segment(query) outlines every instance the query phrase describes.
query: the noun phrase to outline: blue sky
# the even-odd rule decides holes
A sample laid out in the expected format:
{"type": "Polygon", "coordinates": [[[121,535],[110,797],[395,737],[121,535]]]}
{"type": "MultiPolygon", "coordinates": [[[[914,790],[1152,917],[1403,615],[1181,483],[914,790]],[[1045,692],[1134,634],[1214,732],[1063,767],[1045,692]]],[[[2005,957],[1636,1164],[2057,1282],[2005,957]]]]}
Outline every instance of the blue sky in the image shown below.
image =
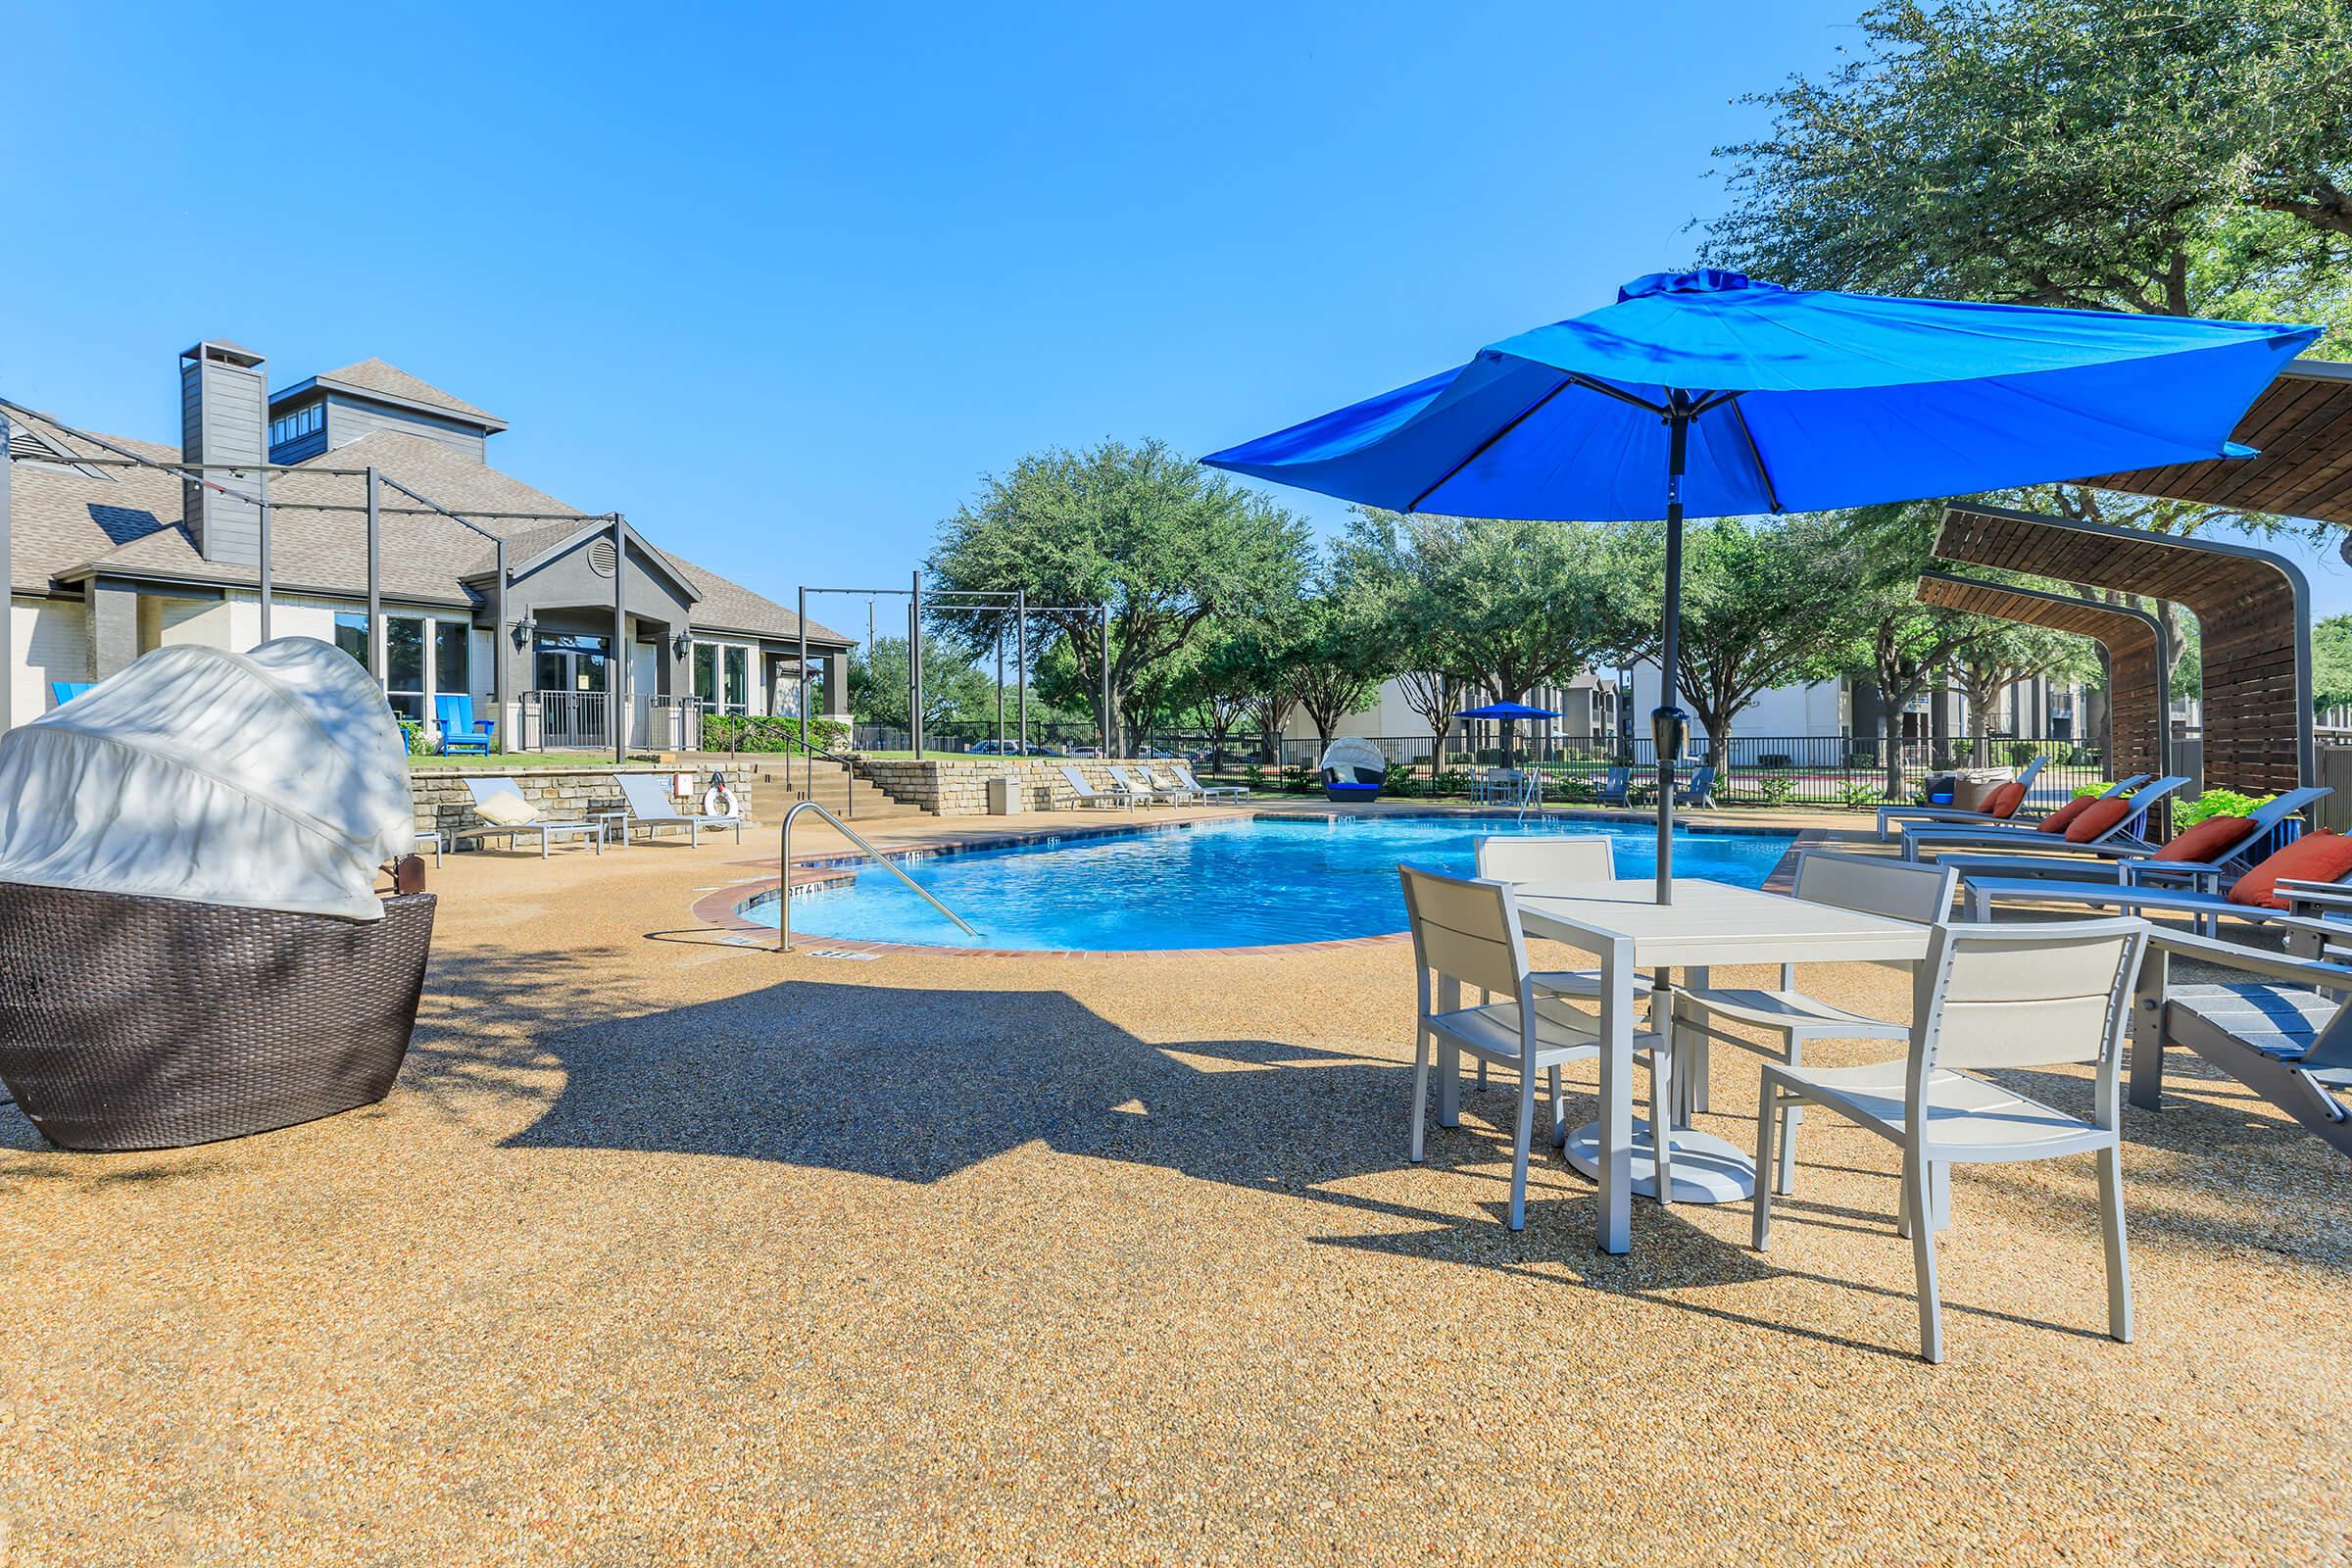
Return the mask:
{"type": "MultiPolygon", "coordinates": [[[[167,441],[175,433],[174,354],[201,336],[227,336],[268,354],[276,384],[375,354],[513,421],[491,450],[498,465],[588,510],[617,509],[693,557],[787,603],[799,583],[900,583],[977,478],[1039,447],[1155,435],[1196,455],[1455,363],[1481,343],[1606,302],[1622,279],[1685,261],[1722,198],[1709,149],[1759,126],[1738,95],[1830,64],[1861,0],[1742,4],[1738,26],[1706,25],[1703,5],[568,7],[27,8],[11,17],[9,90],[0,100],[0,191],[15,221],[0,266],[0,390],[74,421],[167,441]]],[[[2352,567],[2302,548],[2324,612],[2352,608],[2352,567]]],[[[847,626],[863,611],[835,600],[818,612],[847,626]]],[[[1298,510],[1328,523],[1338,508],[1298,496],[1298,510]]]]}

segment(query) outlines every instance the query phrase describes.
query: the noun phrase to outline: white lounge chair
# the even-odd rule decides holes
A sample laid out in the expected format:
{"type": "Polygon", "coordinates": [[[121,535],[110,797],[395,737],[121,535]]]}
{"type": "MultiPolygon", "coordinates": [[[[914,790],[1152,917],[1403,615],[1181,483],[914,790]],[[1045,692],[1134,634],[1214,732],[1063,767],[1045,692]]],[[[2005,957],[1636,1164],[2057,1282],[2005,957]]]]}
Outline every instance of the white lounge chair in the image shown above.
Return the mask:
{"type": "Polygon", "coordinates": [[[699,847],[699,833],[704,829],[733,827],[738,844],[742,841],[744,818],[740,812],[716,817],[680,811],[666,791],[664,778],[655,774],[622,774],[615,775],[628,810],[622,826],[623,844],[631,830],[645,829],[650,842],[661,827],[684,828],[688,833],[691,847],[699,847]]]}
{"type": "MultiPolygon", "coordinates": [[[[2210,936],[2224,917],[2265,927],[2352,914],[2352,885],[2280,880],[2275,890],[2287,907],[2233,902],[2229,896],[2190,888],[2103,883],[2081,879],[1984,877],[1963,874],[1959,891],[1963,905],[1971,919],[1990,919],[1996,905],[2034,906],[2081,905],[2144,915],[2175,914],[2189,916],[2210,936]]],[[[2352,925],[2345,926],[2344,937],[2352,941],[2352,925]]]]}
{"type": "MultiPolygon", "coordinates": [[[[1779,1038],[1778,1058],[1801,1066],[1805,1045],[1822,1040],[1908,1039],[1910,1024],[1869,1017],[1808,996],[1796,989],[1796,965],[1782,964],[1779,989],[1685,987],[1672,994],[1671,1016],[1678,1061],[1703,1062],[1704,1042],[1716,1040],[1754,1051],[1755,1043],[1725,1028],[1727,1024],[1762,1030],[1779,1038]]],[[[1910,863],[1874,856],[1800,851],[1795,868],[1793,894],[1801,900],[1931,926],[1948,916],[1956,872],[1944,867],[1910,863]]],[[[1777,1187],[1783,1194],[1790,1191],[1794,1170],[1795,1135],[1802,1113],[1792,1104],[1782,1114],[1777,1187]]],[[[1697,1065],[1685,1078],[1691,1094],[1697,1094],[1697,1065]]]]}
{"type": "Polygon", "coordinates": [[[1918,822],[1923,824],[1981,825],[2002,822],[2030,822],[2036,815],[2023,815],[2024,803],[2046,763],[2046,754],[2036,752],[2017,778],[2011,781],[2022,786],[2017,807],[2007,813],[1994,813],[1986,810],[1915,806],[1884,806],[1877,810],[1877,837],[1882,842],[1889,842],[1896,822],[1918,822]]]}
{"type": "Polygon", "coordinates": [[[1242,785],[1206,785],[1198,779],[1188,762],[1180,760],[1170,764],[1170,770],[1177,779],[1206,802],[1222,799],[1240,800],[1248,798],[1249,790],[1242,785]]]}
{"type": "Polygon", "coordinates": [[[1094,788],[1077,766],[1063,765],[1059,769],[1067,784],[1075,804],[1082,808],[1089,807],[1116,809],[1129,808],[1140,803],[1133,792],[1124,788],[1102,791],[1094,788]]]}
{"type": "MultiPolygon", "coordinates": [[[[580,839],[592,844],[600,857],[605,844],[605,828],[602,822],[578,820],[555,820],[536,815],[536,808],[531,808],[534,813],[530,820],[508,823],[495,822],[485,817],[479,824],[459,829],[447,835],[452,842],[505,835],[511,842],[516,837],[537,835],[542,859],[548,858],[552,842],[567,838],[580,839]]],[[[484,804],[508,795],[530,806],[520,788],[511,776],[495,775],[466,778],[465,783],[479,814],[484,804]]]]}
{"type": "Polygon", "coordinates": [[[2000,856],[1960,854],[1938,857],[1939,863],[1957,866],[1965,879],[2018,878],[2095,882],[2110,885],[2158,885],[2180,881],[2197,890],[2222,892],[2236,873],[2281,847],[2274,838],[2287,819],[2332,792],[2328,787],[2312,786],[2283,793],[2249,812],[2250,829],[2235,843],[2204,859],[2186,859],[2168,853],[2172,845],[2149,847],[2110,842],[2064,846],[2074,856],[2000,856]]]}
{"type": "Polygon", "coordinates": [[[2134,1011],[2129,1099],[2149,1111],[2160,1108],[2164,1049],[2180,1045],[2245,1085],[2345,1156],[2352,1157],[2352,1011],[2341,1004],[2352,992],[2352,966],[2238,947],[2179,932],[2155,930],[2134,1011]],[[2168,959],[2175,956],[2238,972],[2247,978],[2219,984],[2168,985],[2168,959]]]}
{"type": "Polygon", "coordinates": [[[1140,804],[1173,806],[1182,804],[1182,798],[1134,775],[1128,768],[1119,764],[1110,764],[1107,769],[1118,786],[1132,799],[1140,804]]]}
{"type": "Polygon", "coordinates": [[[1181,777],[1174,778],[1164,777],[1160,769],[1148,766],[1138,766],[1143,781],[1164,797],[1171,799],[1176,805],[1191,802],[1205,804],[1207,798],[1203,789],[1196,783],[1188,782],[1181,777]]]}
{"type": "MultiPolygon", "coordinates": [[[[1508,1226],[1523,1229],[1537,1076],[1546,1076],[1552,1122],[1551,1143],[1562,1144],[1567,1134],[1559,1069],[1563,1064],[1599,1056],[1598,1016],[1573,1006],[1554,981],[1560,976],[1531,969],[1511,887],[1504,883],[1447,876],[1409,865],[1398,866],[1413,943],[1418,993],[1410,1157],[1417,1164],[1424,1158],[1424,1126],[1433,1057],[1439,1084],[1439,1125],[1458,1126],[1461,1054],[1511,1068],[1520,1074],[1508,1226]],[[1466,1007],[1461,993],[1465,984],[1511,999],[1466,1007]]],[[[1635,1035],[1636,1055],[1653,1067],[1653,1124],[1663,1127],[1671,1082],[1662,1034],[1642,1030],[1635,1035]]],[[[1661,1193],[1671,1191],[1671,1149],[1660,1138],[1658,1175],[1661,1193]]]]}
{"type": "MultiPolygon", "coordinates": [[[[1815,1067],[1766,1062],[1757,1124],[1758,1172],[1772,1163],[1776,1123],[1789,1107],[1818,1105],[1902,1149],[1902,1228],[1913,1242],[1923,1358],[1935,1364],[1944,1358],[1934,1237],[1948,1214],[1949,1167],[1955,1163],[2007,1162],[2096,1153],[2109,1302],[2108,1332],[2121,1343],[2133,1337],[2122,1189],[2120,1118],[2122,1051],[2133,986],[2150,933],[2142,920],[2109,919],[2035,926],[1938,926],[1916,975],[1908,1057],[1861,1066],[1815,1067]],[[1980,1075],[1983,1071],[2088,1063],[2093,1069],[2093,1110],[2087,1120],[2035,1102],[1980,1075]]],[[[1754,1194],[1753,1245],[1762,1251],[1770,1241],[1771,1184],[1759,1179],[1754,1194]]]]}
{"type": "MultiPolygon", "coordinates": [[[[2081,854],[2089,845],[2109,845],[2148,851],[2155,847],[2138,834],[2153,807],[2190,782],[2185,775],[2171,775],[2146,784],[2130,793],[2123,815],[2102,831],[2081,842],[2071,841],[2066,832],[2047,832],[2042,826],[1925,827],[1902,833],[1902,858],[1917,860],[1923,854],[1979,849],[2031,853],[2081,854]]],[[[2104,802],[2116,800],[2120,789],[2112,788],[2098,800],[2104,802]]]]}

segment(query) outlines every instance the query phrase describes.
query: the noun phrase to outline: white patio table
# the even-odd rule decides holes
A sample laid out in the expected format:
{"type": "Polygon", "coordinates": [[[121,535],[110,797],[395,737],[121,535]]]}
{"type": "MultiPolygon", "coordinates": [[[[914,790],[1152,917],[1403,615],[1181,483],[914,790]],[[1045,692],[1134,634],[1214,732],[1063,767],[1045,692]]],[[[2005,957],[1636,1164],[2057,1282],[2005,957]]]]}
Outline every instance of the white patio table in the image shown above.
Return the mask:
{"type": "MultiPolygon", "coordinates": [[[[1634,1004],[1642,969],[1686,968],[1690,985],[1704,985],[1709,964],[1886,960],[1917,962],[1928,953],[1931,928],[1701,878],[1676,878],[1672,906],[1657,905],[1652,878],[1573,883],[1522,883],[1515,888],[1523,928],[1530,935],[1561,942],[1599,957],[1602,977],[1600,1084],[1601,1119],[1569,1136],[1568,1157],[1598,1179],[1601,1195],[1598,1240],[1602,1250],[1619,1254],[1630,1250],[1630,1199],[1646,1172],[1648,1194],[1655,1194],[1654,1160],[1647,1152],[1648,1128],[1632,1116],[1634,1004]]],[[[1716,1174],[1714,1201],[1752,1194],[1753,1159],[1722,1139],[1687,1130],[1670,1132],[1678,1163],[1689,1157],[1716,1174]]]]}

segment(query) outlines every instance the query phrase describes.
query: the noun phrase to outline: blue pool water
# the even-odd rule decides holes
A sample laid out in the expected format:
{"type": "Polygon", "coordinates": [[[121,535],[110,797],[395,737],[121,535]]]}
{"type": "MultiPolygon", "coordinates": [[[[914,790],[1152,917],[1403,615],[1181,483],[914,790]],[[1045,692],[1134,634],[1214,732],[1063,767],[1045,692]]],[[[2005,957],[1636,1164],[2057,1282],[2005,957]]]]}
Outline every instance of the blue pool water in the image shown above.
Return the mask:
{"type": "MultiPolygon", "coordinates": [[[[969,939],[885,871],[867,863],[852,883],[802,893],[794,902],[795,934],[916,944],[1024,950],[1114,951],[1264,946],[1400,932],[1404,923],[1396,867],[1400,859],[1460,874],[1472,873],[1477,836],[1517,831],[1592,834],[1613,840],[1618,875],[1636,879],[1655,874],[1654,830],[1646,826],[1583,822],[1536,824],[1441,818],[1317,817],[1257,818],[935,856],[900,863],[983,934],[969,939]]],[[[1762,833],[1677,833],[1676,872],[1759,887],[1788,850],[1792,836],[1762,833]]],[[[773,902],[749,907],[745,917],[774,923],[773,902]]]]}

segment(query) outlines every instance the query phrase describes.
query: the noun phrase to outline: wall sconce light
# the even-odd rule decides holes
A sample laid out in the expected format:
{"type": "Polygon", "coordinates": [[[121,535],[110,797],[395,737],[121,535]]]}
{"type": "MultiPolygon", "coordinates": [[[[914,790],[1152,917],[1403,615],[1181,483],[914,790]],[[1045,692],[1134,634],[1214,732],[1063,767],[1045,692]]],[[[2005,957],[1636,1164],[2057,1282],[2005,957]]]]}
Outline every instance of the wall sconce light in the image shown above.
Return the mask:
{"type": "Polygon", "coordinates": [[[517,649],[528,648],[536,630],[537,623],[534,617],[527,612],[514,623],[514,639],[517,649]]]}
{"type": "Polygon", "coordinates": [[[673,651],[676,658],[683,659],[687,657],[694,645],[695,640],[690,630],[680,630],[673,639],[673,651]]]}

